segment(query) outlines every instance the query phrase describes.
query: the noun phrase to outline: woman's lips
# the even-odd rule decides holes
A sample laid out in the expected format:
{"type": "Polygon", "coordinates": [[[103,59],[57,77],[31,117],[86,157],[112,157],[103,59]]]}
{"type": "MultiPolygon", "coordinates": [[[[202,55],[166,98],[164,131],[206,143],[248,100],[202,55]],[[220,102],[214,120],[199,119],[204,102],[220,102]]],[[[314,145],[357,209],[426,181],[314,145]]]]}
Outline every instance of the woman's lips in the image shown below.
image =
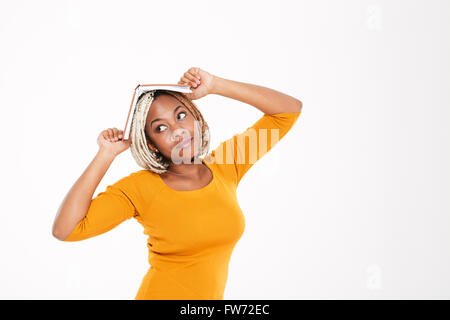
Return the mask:
{"type": "Polygon", "coordinates": [[[193,136],[192,138],[185,140],[184,140],[177,145],[177,148],[183,148],[190,144],[193,139],[193,136]]]}

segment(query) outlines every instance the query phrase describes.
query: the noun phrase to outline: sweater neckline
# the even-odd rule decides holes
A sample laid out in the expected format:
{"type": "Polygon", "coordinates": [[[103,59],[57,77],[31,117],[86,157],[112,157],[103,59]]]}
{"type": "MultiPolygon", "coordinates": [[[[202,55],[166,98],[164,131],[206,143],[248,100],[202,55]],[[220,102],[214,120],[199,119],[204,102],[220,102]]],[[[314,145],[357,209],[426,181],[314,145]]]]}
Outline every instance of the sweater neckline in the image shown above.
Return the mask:
{"type": "Polygon", "coordinates": [[[200,192],[208,191],[210,189],[215,185],[216,181],[216,176],[213,170],[208,163],[205,162],[204,159],[201,159],[203,164],[207,165],[206,166],[210,171],[212,175],[212,179],[211,180],[207,185],[197,189],[191,190],[176,190],[167,185],[160,176],[159,174],[156,174],[158,178],[159,182],[160,181],[164,188],[172,192],[180,194],[192,194],[200,192]]]}

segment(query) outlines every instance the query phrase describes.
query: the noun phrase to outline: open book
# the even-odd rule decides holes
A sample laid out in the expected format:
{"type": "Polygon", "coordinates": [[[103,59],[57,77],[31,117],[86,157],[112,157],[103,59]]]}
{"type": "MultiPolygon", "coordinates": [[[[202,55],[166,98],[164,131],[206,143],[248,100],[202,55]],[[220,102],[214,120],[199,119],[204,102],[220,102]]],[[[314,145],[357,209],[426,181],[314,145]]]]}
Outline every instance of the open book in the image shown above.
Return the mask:
{"type": "Polygon", "coordinates": [[[128,114],[123,134],[123,139],[129,139],[130,132],[131,128],[131,122],[137,103],[139,97],[144,93],[150,91],[159,89],[166,90],[181,92],[186,93],[192,93],[192,92],[189,86],[183,86],[176,84],[142,84],[144,85],[139,84],[135,89],[134,92],[128,114]]]}

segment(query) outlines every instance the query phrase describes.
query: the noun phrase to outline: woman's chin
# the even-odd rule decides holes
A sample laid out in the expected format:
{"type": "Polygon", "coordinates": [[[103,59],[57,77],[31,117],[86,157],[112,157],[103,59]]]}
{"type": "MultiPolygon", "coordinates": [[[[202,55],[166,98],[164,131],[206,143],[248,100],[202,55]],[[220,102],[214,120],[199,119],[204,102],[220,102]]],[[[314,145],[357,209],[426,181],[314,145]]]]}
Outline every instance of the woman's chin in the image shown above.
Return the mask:
{"type": "Polygon", "coordinates": [[[194,159],[195,159],[195,155],[193,150],[190,150],[187,148],[180,150],[176,159],[171,159],[174,160],[172,161],[177,160],[177,162],[183,161],[181,162],[185,163],[193,163],[194,159]]]}

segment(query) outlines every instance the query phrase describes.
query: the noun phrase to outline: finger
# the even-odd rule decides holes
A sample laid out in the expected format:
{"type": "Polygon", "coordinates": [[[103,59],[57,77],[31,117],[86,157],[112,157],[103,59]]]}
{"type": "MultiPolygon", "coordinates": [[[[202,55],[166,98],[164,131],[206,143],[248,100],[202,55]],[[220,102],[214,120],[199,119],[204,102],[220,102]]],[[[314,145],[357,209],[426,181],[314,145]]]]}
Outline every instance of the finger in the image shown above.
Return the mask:
{"type": "Polygon", "coordinates": [[[116,128],[111,129],[113,130],[113,137],[116,142],[119,138],[118,136],[119,134],[119,130],[116,128]]]}
{"type": "Polygon", "coordinates": [[[199,84],[200,82],[200,80],[194,75],[195,74],[191,72],[187,72],[183,75],[187,78],[195,83],[199,84]]]}
{"type": "Polygon", "coordinates": [[[116,141],[121,139],[123,135],[123,133],[122,135],[123,131],[116,128],[113,129],[114,133],[114,138],[116,141]]]}
{"type": "Polygon", "coordinates": [[[196,67],[193,67],[188,70],[193,76],[194,76],[199,79],[200,79],[200,68],[196,67]]]}
{"type": "Polygon", "coordinates": [[[196,83],[190,80],[183,76],[182,78],[182,82],[183,81],[187,84],[192,87],[196,87],[196,83]]]}
{"type": "Polygon", "coordinates": [[[182,78],[185,83],[189,86],[191,87],[195,87],[197,86],[196,82],[189,79],[185,77],[182,78]]]}
{"type": "Polygon", "coordinates": [[[112,141],[113,137],[113,132],[111,128],[109,128],[108,131],[108,137],[109,141],[112,141]]]}
{"type": "Polygon", "coordinates": [[[200,81],[196,76],[194,72],[192,71],[185,73],[185,77],[186,77],[192,81],[196,82],[197,83],[201,82],[200,81]]]}
{"type": "Polygon", "coordinates": [[[195,76],[199,79],[201,79],[200,74],[200,68],[194,68],[194,72],[195,76]]]}

